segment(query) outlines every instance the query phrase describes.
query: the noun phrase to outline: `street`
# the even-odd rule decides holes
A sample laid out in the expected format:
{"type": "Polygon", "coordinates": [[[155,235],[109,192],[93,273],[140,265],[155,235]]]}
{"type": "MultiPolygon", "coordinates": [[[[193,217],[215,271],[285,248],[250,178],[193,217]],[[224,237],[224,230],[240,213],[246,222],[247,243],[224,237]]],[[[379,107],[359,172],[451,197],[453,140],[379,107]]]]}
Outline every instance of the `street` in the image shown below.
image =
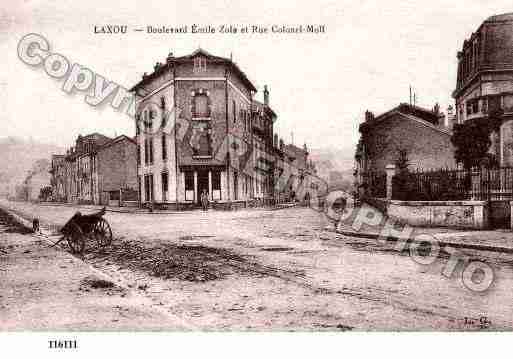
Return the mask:
{"type": "MultiPolygon", "coordinates": [[[[399,252],[393,249],[393,244],[379,243],[375,240],[342,236],[328,229],[333,226],[324,215],[311,209],[300,207],[280,210],[243,210],[230,212],[212,211],[204,212],[198,211],[161,214],[139,214],[107,212],[106,219],[112,224],[114,243],[102,251],[93,246],[86,249],[83,261],[147,301],[144,305],[169,313],[172,318],[180,318],[191,330],[496,330],[511,329],[513,312],[511,287],[513,255],[486,251],[463,251],[474,259],[488,263],[495,270],[495,279],[491,288],[483,293],[472,292],[462,284],[461,268],[457,267],[450,279],[441,274],[449,256],[443,255],[432,265],[421,265],[412,260],[407,251],[399,252]]],[[[43,225],[62,226],[77,209],[69,206],[46,206],[15,202],[17,213],[39,217],[43,225]]],[[[2,237],[2,257],[10,251],[3,242],[16,235],[28,243],[34,240],[31,234],[7,233],[3,231],[2,237]]],[[[90,324],[85,322],[74,329],[89,328],[90,324]]],[[[4,274],[7,264],[0,260],[0,268],[4,274]]],[[[64,253],[65,246],[50,251],[64,253]]],[[[2,305],[0,312],[2,319],[6,309],[2,305]]],[[[168,324],[167,330],[180,329],[168,324]]]]}

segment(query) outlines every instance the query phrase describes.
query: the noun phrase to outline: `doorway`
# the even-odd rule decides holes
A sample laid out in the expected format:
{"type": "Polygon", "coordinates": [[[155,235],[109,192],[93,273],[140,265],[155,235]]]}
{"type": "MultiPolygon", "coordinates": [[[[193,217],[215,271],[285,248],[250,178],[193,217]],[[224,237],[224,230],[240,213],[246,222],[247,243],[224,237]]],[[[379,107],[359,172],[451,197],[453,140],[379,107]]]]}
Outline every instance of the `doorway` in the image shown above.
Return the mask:
{"type": "Polygon", "coordinates": [[[204,189],[208,194],[210,199],[209,186],[208,170],[199,170],[197,173],[197,204],[201,206],[201,195],[204,189]]]}

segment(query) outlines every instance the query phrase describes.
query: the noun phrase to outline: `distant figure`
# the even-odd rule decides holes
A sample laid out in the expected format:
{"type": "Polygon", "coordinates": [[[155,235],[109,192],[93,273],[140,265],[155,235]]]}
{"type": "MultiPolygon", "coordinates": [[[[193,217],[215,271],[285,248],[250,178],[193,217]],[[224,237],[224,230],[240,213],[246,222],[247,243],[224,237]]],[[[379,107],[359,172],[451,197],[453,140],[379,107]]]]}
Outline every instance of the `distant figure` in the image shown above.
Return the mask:
{"type": "Polygon", "coordinates": [[[202,206],[203,211],[207,211],[208,209],[209,201],[208,197],[208,193],[207,192],[204,188],[201,194],[200,199],[202,206]]]}
{"type": "Polygon", "coordinates": [[[33,232],[37,234],[38,233],[40,233],[40,223],[38,218],[34,218],[33,221],[33,232]]]}

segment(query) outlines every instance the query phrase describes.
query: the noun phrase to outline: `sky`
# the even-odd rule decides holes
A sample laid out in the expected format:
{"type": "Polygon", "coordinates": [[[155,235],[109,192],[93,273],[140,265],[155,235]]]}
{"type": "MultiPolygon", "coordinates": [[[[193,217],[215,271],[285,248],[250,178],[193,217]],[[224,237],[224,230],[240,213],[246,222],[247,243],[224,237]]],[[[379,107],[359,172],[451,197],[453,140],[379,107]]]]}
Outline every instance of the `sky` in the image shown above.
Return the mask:
{"type": "Polygon", "coordinates": [[[17,44],[28,33],[42,34],[49,42],[52,52],[60,53],[73,63],[78,63],[124,87],[130,87],[139,81],[144,72],[151,72],[156,61],[164,62],[169,51],[178,56],[189,54],[200,47],[215,55],[233,58],[259,90],[255,98],[261,100],[263,85],[269,85],[271,106],[279,116],[274,129],[289,143],[293,135],[295,145],[307,143],[310,148],[334,148],[352,151],[359,137],[358,126],[366,109],[378,114],[409,100],[409,85],[415,89],[418,105],[431,109],[437,101],[444,111],[453,102],[451,96],[456,80],[456,54],[465,40],[489,16],[513,11],[512,1],[364,1],[226,1],[124,1],[4,0],[0,15],[0,48],[3,58],[0,74],[0,136],[31,137],[38,141],[70,147],[77,135],[98,132],[111,136],[123,134],[135,135],[133,121],[123,112],[119,112],[107,106],[93,107],[85,103],[83,91],[67,94],[61,90],[63,81],[49,77],[42,67],[33,68],[23,63],[17,56],[17,44]],[[192,24],[217,26],[322,24],[326,26],[326,34],[212,34],[149,34],[131,31],[135,27],[144,28],[148,25],[173,27],[192,24]],[[126,35],[94,34],[94,25],[126,25],[130,28],[126,35]]]}

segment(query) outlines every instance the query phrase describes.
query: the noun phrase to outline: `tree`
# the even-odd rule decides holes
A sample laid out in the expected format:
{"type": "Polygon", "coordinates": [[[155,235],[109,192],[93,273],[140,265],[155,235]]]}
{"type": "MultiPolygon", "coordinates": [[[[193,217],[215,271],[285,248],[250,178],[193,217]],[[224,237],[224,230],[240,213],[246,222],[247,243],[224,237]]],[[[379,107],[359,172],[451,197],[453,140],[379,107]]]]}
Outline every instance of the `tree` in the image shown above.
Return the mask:
{"type": "Polygon", "coordinates": [[[462,124],[458,124],[454,125],[451,141],[455,148],[455,152],[454,154],[456,162],[462,163],[464,168],[467,170],[480,165],[489,158],[488,151],[491,145],[490,135],[494,131],[498,129],[500,121],[494,118],[489,117],[479,121],[470,120],[462,124]]]}
{"type": "Polygon", "coordinates": [[[397,157],[395,161],[395,165],[397,170],[396,174],[393,178],[393,183],[392,181],[393,189],[392,194],[393,192],[394,199],[403,200],[411,200],[410,196],[412,195],[412,190],[411,186],[412,180],[409,170],[410,163],[409,162],[408,151],[404,148],[399,148],[397,151],[397,157]]]}

